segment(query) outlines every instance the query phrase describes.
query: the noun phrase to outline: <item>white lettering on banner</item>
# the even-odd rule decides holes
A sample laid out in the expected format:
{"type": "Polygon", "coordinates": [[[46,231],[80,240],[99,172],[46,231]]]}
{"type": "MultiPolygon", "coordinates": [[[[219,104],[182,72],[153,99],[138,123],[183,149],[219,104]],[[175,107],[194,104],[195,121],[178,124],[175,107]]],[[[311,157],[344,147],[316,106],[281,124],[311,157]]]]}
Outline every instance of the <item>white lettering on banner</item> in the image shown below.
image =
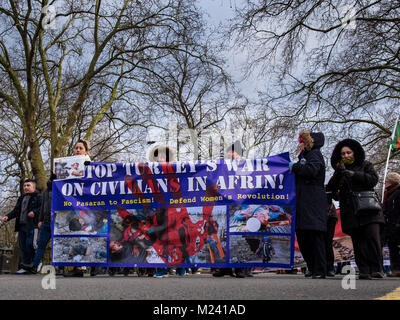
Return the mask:
{"type": "Polygon", "coordinates": [[[79,196],[83,196],[83,193],[84,183],[66,183],[62,186],[61,191],[61,193],[65,196],[75,196],[73,197],[79,196]]]}
{"type": "Polygon", "coordinates": [[[203,191],[207,189],[206,180],[207,182],[207,176],[203,176],[205,177],[188,177],[188,191],[190,192],[202,190],[203,191]]]}

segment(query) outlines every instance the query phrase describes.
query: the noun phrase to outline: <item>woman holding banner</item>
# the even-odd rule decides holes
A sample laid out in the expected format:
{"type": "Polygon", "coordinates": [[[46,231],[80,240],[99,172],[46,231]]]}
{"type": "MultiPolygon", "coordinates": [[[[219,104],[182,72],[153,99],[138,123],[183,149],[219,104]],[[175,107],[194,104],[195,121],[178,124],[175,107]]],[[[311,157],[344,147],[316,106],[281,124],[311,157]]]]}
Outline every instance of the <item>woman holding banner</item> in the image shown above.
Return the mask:
{"type": "Polygon", "coordinates": [[[333,192],[334,198],[339,201],[342,227],[342,231],[350,235],[353,243],[355,259],[359,272],[359,279],[382,278],[384,275],[382,271],[382,252],[380,236],[381,226],[384,222],[383,214],[381,209],[375,210],[367,210],[364,212],[357,212],[353,195],[354,192],[372,191],[378,182],[378,176],[373,166],[370,162],[365,160],[365,152],[361,145],[358,141],[351,139],[346,139],[339,142],[334,149],[331,158],[331,164],[335,171],[328,184],[327,189],[333,192]]]}
{"type": "MultiPolygon", "coordinates": [[[[80,139],[75,143],[73,150],[74,156],[85,156],[85,161],[91,161],[89,154],[89,150],[90,148],[89,144],[86,140],[80,139]]],[[[83,272],[82,268],[74,267],[72,272],[70,273],[64,273],[63,275],[66,277],[83,277],[83,272]]],[[[90,272],[91,276],[93,276],[97,273],[94,272],[96,272],[94,267],[92,267],[90,272]]]]}
{"type": "MultiPolygon", "coordinates": [[[[39,240],[38,247],[35,253],[32,264],[25,266],[30,272],[35,274],[40,271],[42,264],[42,259],[44,255],[47,245],[51,238],[51,212],[52,190],[52,184],[53,180],[57,178],[55,173],[51,173],[50,179],[48,180],[46,189],[43,193],[43,199],[40,211],[39,221],[38,226],[40,230],[39,240]]],[[[81,155],[86,156],[86,160],[90,162],[89,151],[89,145],[87,141],[83,140],[78,140],[74,147],[74,156],[81,155]]],[[[76,267],[71,274],[66,275],[63,271],[63,267],[62,266],[61,271],[64,276],[83,276],[83,272],[76,267]]]]}
{"type": "Polygon", "coordinates": [[[324,186],[325,174],[325,163],[320,149],[324,144],[324,137],[323,133],[304,130],[300,132],[298,149],[300,153],[298,157],[299,161],[296,163],[290,162],[289,166],[291,171],[296,175],[296,234],[299,247],[307,266],[309,272],[305,276],[312,276],[313,279],[326,278],[326,266],[325,235],[327,230],[328,204],[324,186]]]}

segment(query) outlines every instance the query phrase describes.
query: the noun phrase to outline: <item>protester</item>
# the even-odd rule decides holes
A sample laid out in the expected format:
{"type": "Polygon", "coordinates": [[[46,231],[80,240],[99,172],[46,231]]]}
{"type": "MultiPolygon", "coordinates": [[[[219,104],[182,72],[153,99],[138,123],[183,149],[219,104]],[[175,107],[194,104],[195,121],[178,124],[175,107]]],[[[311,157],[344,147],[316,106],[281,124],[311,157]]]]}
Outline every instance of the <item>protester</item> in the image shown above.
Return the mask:
{"type": "Polygon", "coordinates": [[[387,175],[385,183],[385,190],[383,204],[383,212],[385,219],[384,239],[388,246],[390,258],[390,265],[391,273],[387,276],[392,277],[400,277],[400,174],[392,172],[387,175]]]}
{"type": "MultiPolygon", "coordinates": [[[[226,275],[234,276],[238,278],[243,278],[247,275],[251,276],[251,272],[249,269],[251,268],[234,268],[234,272],[232,272],[232,268],[220,268],[216,269],[212,268],[211,272],[214,277],[222,277],[226,275]]],[[[227,148],[226,153],[226,158],[229,159],[241,159],[243,155],[243,150],[241,145],[239,141],[235,141],[231,146],[227,148]]]]}
{"type": "Polygon", "coordinates": [[[300,152],[298,157],[299,161],[295,163],[290,162],[289,167],[296,177],[296,222],[295,229],[300,251],[307,265],[309,272],[306,276],[311,276],[315,279],[326,277],[326,261],[325,240],[327,227],[328,209],[328,205],[327,198],[324,187],[325,173],[325,163],[320,149],[324,144],[325,139],[323,133],[304,130],[300,132],[298,151],[300,152]]]}
{"type": "Polygon", "coordinates": [[[38,227],[40,230],[38,246],[35,253],[32,264],[25,266],[23,267],[28,270],[34,274],[40,271],[42,264],[42,260],[48,243],[51,238],[51,210],[52,188],[52,182],[55,178],[55,174],[51,174],[50,178],[47,183],[47,187],[42,196],[42,201],[40,211],[38,227]]]}
{"type": "MultiPolygon", "coordinates": [[[[90,147],[88,142],[86,140],[80,139],[75,143],[73,150],[74,154],[74,156],[85,156],[85,161],[91,161],[89,154],[90,147]]],[[[66,277],[83,277],[83,270],[80,268],[74,267],[72,273],[64,273],[63,275],[66,277]]],[[[95,275],[96,269],[93,267],[90,272],[92,277],[95,275]]]]}
{"type": "Polygon", "coordinates": [[[326,275],[329,277],[335,277],[334,263],[333,237],[334,238],[336,224],[338,219],[335,206],[332,200],[332,193],[327,193],[328,203],[328,212],[327,229],[325,241],[325,245],[327,266],[327,271],[326,275]]]}
{"type": "MultiPolygon", "coordinates": [[[[173,150],[168,146],[164,145],[160,145],[153,147],[150,151],[148,155],[148,160],[151,162],[170,162],[174,161],[175,157],[173,150]]],[[[149,268],[146,270],[149,274],[154,273],[154,277],[157,278],[161,278],[168,277],[169,272],[171,268],[157,268],[155,274],[153,269],[149,268]]],[[[178,275],[184,275],[185,273],[185,269],[183,268],[179,268],[176,270],[178,275]]]]}
{"type": "Polygon", "coordinates": [[[32,262],[35,252],[35,244],[37,236],[37,230],[41,205],[42,201],[42,197],[36,189],[36,181],[31,179],[24,180],[23,189],[23,194],[18,199],[15,207],[10,213],[3,217],[3,222],[9,221],[15,218],[16,220],[15,227],[15,231],[18,232],[18,239],[21,252],[21,268],[16,272],[19,274],[29,273],[29,269],[23,266],[29,266],[32,262]]]}
{"type": "Polygon", "coordinates": [[[342,229],[345,233],[350,235],[353,243],[355,259],[359,272],[359,279],[382,278],[384,275],[382,271],[382,255],[380,235],[380,229],[384,222],[382,210],[368,210],[360,214],[356,213],[354,200],[352,196],[352,192],[373,191],[375,186],[378,182],[378,176],[373,166],[370,162],[365,160],[365,152],[361,145],[358,141],[351,139],[346,139],[339,142],[334,149],[331,158],[331,164],[335,172],[328,184],[327,191],[332,191],[335,198],[339,199],[342,229]]]}

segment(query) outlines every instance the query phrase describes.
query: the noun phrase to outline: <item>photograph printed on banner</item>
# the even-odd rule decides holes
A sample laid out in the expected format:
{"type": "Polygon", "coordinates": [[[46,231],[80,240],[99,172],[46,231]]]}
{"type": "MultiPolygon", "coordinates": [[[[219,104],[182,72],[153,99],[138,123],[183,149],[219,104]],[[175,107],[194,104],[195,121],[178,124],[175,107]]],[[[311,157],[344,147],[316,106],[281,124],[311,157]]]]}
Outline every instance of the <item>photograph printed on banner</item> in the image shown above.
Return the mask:
{"type": "Polygon", "coordinates": [[[290,264],[290,237],[283,236],[261,235],[230,235],[229,243],[230,249],[230,263],[267,263],[290,264]]]}
{"type": "Polygon", "coordinates": [[[56,177],[56,179],[60,180],[78,178],[83,178],[84,176],[85,165],[85,161],[91,160],[85,155],[81,155],[79,156],[74,156],[59,158],[54,158],[54,170],[56,177]]]}
{"type": "Polygon", "coordinates": [[[183,263],[226,263],[226,206],[212,207],[174,208],[161,208],[153,210],[140,210],[119,208],[115,211],[111,211],[110,240],[110,261],[116,263],[165,263],[169,265],[179,265],[183,263]]]}
{"type": "Polygon", "coordinates": [[[56,211],[54,214],[54,235],[99,235],[108,233],[108,211],[104,210],[70,210],[66,211],[56,211]]]}
{"type": "Polygon", "coordinates": [[[229,232],[258,232],[281,233],[291,233],[291,223],[292,219],[291,210],[291,206],[263,205],[231,205],[229,208],[229,232]]]}
{"type": "Polygon", "coordinates": [[[54,238],[53,243],[53,262],[57,263],[64,263],[107,263],[107,237],[63,237],[61,238],[54,238]]]}

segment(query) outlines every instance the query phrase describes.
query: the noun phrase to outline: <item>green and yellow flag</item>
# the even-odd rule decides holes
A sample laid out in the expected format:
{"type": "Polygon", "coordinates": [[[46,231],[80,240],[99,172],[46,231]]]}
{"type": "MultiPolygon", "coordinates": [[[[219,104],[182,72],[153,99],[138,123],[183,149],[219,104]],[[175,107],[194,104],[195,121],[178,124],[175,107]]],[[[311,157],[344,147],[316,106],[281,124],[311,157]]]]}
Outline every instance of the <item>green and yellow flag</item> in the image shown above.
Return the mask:
{"type": "Polygon", "coordinates": [[[392,149],[395,150],[400,148],[400,121],[397,121],[397,124],[395,128],[394,137],[392,141],[387,145],[389,149],[390,145],[392,145],[392,149]]]}

